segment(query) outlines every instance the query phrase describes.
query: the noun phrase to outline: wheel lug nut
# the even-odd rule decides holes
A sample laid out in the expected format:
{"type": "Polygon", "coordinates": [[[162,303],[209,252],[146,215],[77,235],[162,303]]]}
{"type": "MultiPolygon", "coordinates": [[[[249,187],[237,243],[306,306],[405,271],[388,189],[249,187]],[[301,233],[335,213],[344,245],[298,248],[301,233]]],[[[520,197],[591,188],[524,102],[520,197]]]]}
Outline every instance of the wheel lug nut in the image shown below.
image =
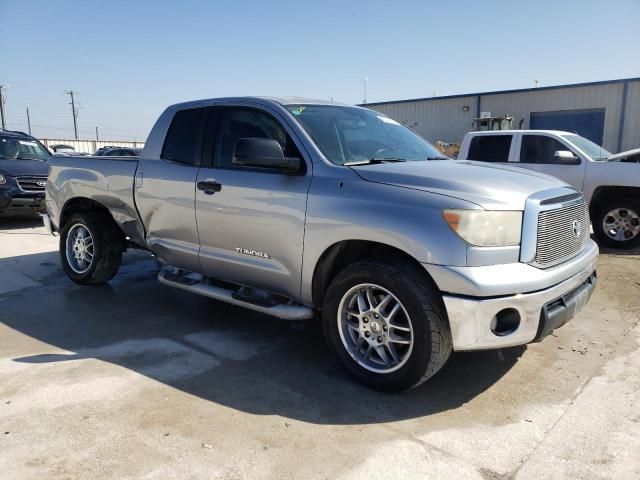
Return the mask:
{"type": "Polygon", "coordinates": [[[379,317],[379,315],[378,314],[374,314],[374,318],[378,319],[379,317]]]}
{"type": "Polygon", "coordinates": [[[367,331],[365,333],[365,337],[369,338],[371,334],[369,333],[371,332],[367,331]]]}
{"type": "Polygon", "coordinates": [[[369,321],[367,317],[366,316],[363,320],[364,323],[368,323],[368,321],[369,321]]]}
{"type": "Polygon", "coordinates": [[[382,337],[378,336],[377,339],[378,342],[382,342],[382,337]]]}
{"type": "Polygon", "coordinates": [[[386,331],[388,330],[388,326],[387,325],[383,325],[383,330],[386,331]]]}

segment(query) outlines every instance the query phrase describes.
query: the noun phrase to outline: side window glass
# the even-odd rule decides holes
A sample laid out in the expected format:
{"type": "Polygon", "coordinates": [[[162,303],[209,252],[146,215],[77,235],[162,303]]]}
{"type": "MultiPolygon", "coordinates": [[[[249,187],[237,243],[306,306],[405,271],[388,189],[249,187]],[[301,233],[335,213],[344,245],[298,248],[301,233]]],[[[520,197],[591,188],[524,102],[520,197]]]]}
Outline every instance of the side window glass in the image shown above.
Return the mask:
{"type": "Polygon", "coordinates": [[[552,164],[556,163],[554,153],[560,150],[568,150],[568,148],[560,142],[553,138],[541,135],[523,135],[520,158],[520,163],[552,164]]]}
{"type": "Polygon", "coordinates": [[[489,162],[508,162],[512,139],[512,135],[480,135],[472,137],[467,158],[473,160],[489,162]]]}
{"type": "Polygon", "coordinates": [[[192,165],[196,165],[196,151],[199,133],[206,108],[194,108],[177,112],[173,119],[167,134],[163,148],[161,158],[171,161],[192,165]]]}
{"type": "Polygon", "coordinates": [[[242,138],[265,138],[277,140],[283,150],[285,157],[296,157],[301,158],[299,151],[286,131],[278,121],[270,115],[257,109],[247,108],[226,108],[222,113],[218,126],[214,154],[214,168],[243,169],[248,167],[240,167],[233,164],[233,153],[236,142],[242,138]]]}

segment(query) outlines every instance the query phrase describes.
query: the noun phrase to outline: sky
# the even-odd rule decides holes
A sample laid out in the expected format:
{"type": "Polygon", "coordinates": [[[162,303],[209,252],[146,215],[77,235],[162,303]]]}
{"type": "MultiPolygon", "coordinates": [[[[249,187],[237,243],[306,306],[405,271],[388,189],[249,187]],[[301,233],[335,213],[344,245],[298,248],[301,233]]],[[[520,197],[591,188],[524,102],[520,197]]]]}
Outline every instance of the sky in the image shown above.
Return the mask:
{"type": "Polygon", "coordinates": [[[98,125],[102,140],[145,139],[157,116],[170,104],[193,99],[243,95],[302,96],[353,103],[363,103],[365,76],[368,102],[533,87],[536,78],[541,86],[596,81],[640,76],[640,0],[492,1],[366,1],[332,0],[308,1],[190,1],[0,0],[0,85],[9,85],[5,92],[8,128],[27,130],[26,107],[30,113],[33,134],[41,138],[73,138],[73,120],[67,90],[77,91],[79,137],[93,139],[98,125]]]}

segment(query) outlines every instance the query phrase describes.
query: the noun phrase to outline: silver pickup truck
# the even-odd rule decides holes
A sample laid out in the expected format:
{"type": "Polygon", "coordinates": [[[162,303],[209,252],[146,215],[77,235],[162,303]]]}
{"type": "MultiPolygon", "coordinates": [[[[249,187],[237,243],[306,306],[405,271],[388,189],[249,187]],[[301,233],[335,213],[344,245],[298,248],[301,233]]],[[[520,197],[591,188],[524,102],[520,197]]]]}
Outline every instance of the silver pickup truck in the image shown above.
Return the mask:
{"type": "Polygon", "coordinates": [[[231,98],[189,102],[168,107],[152,129],[141,157],[125,159],[56,157],[52,159],[46,191],[47,225],[60,232],[60,258],[66,274],[80,285],[107,282],[117,273],[123,251],[131,245],[150,250],[164,265],[158,274],[161,283],[289,320],[308,319],[320,312],[327,343],[349,372],[374,388],[393,391],[414,387],[438,372],[453,351],[493,349],[535,342],[573,317],[589,298],[596,284],[597,245],[589,238],[588,209],[582,194],[551,176],[515,168],[447,159],[426,141],[388,117],[369,109],[301,99],[231,98]]]}

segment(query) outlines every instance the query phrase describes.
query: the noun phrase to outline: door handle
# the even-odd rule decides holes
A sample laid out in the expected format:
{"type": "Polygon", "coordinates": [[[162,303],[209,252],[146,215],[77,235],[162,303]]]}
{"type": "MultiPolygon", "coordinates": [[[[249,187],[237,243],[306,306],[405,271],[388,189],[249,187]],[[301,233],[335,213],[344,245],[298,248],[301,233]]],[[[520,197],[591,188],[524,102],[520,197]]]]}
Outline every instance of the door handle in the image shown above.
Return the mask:
{"type": "Polygon", "coordinates": [[[221,191],[222,185],[214,179],[209,179],[197,182],[197,188],[202,191],[207,195],[211,195],[217,192],[221,191]]]}

